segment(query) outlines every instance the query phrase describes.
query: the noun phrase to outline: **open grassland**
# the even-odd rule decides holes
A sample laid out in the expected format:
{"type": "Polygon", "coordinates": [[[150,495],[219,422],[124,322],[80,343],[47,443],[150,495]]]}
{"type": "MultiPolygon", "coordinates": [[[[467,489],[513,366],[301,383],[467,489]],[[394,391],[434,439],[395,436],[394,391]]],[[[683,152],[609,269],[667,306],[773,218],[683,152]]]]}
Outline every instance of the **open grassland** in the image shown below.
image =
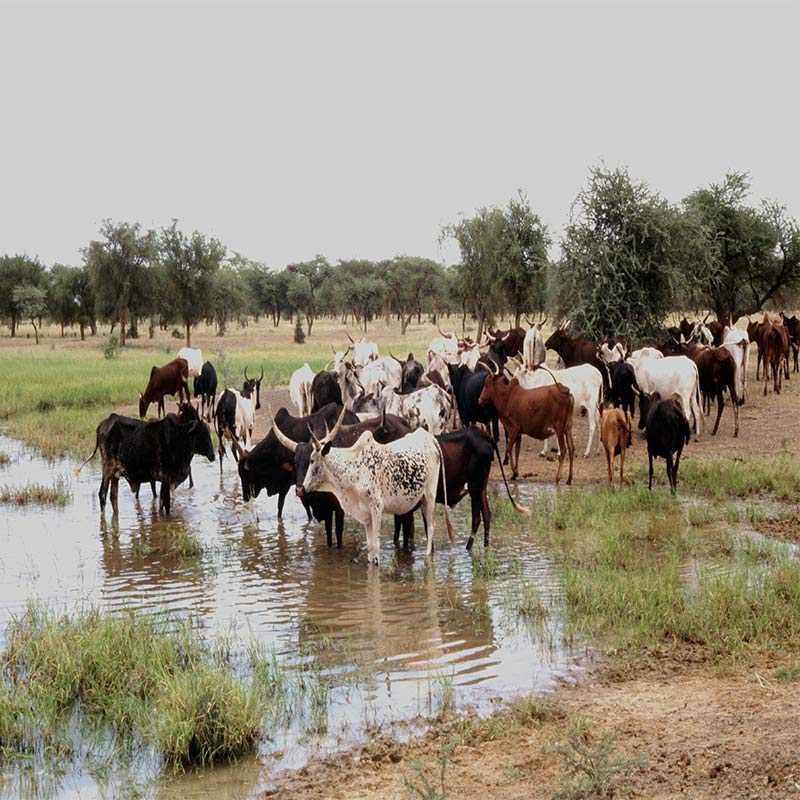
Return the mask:
{"type": "MultiPolygon", "coordinates": [[[[134,405],[147,383],[151,366],[163,364],[175,357],[183,343],[160,332],[152,341],[144,338],[133,340],[112,359],[105,358],[101,348],[107,336],[90,337],[84,342],[70,338],[49,337],[38,346],[26,339],[0,338],[0,366],[6,379],[6,389],[0,397],[0,422],[10,434],[35,447],[48,457],[69,454],[76,456],[88,455],[94,445],[94,431],[99,421],[114,410],[134,405]]],[[[345,327],[339,321],[318,320],[304,345],[292,343],[292,326],[285,322],[277,330],[264,321],[239,330],[233,335],[218,338],[202,327],[192,341],[215,366],[221,386],[241,386],[245,367],[250,375],[264,369],[263,389],[287,385],[293,371],[307,361],[316,372],[332,359],[331,345],[343,350],[349,342],[345,327]]],[[[369,330],[369,336],[378,342],[382,353],[393,352],[404,357],[410,350],[423,357],[430,339],[438,334],[434,325],[411,326],[406,337],[401,337],[397,326],[380,321],[369,330]]],[[[360,334],[351,329],[354,339],[360,334]]]]}

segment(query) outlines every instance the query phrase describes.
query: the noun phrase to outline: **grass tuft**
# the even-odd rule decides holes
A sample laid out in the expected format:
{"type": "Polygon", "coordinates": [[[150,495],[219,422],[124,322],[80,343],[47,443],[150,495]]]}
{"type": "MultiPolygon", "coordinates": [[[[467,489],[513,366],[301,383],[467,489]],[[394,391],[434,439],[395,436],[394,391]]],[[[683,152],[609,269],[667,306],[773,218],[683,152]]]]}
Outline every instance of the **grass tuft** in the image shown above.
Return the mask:
{"type": "Polygon", "coordinates": [[[52,505],[63,507],[71,500],[72,494],[69,482],[61,476],[50,486],[37,483],[30,483],[23,486],[3,486],[0,490],[0,503],[19,506],[38,505],[52,505]]]}

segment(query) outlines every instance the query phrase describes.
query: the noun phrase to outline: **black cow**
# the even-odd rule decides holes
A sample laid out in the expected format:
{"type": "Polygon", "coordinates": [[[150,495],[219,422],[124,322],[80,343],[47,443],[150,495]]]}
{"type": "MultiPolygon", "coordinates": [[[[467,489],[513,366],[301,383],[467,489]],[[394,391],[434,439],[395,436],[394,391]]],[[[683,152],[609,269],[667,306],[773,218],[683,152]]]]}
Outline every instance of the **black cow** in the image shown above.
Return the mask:
{"type": "Polygon", "coordinates": [[[212,364],[207,360],[203,365],[199,376],[194,377],[193,382],[194,398],[201,397],[201,417],[206,418],[210,421],[215,408],[216,396],[218,381],[216,372],[212,364]]]}
{"type": "Polygon", "coordinates": [[[312,413],[319,411],[324,407],[332,403],[341,407],[343,404],[341,389],[337,377],[335,373],[323,370],[315,375],[311,385],[312,401],[312,413]]]}
{"type": "Polygon", "coordinates": [[[596,367],[602,376],[604,389],[608,389],[610,384],[609,370],[598,354],[598,343],[589,340],[581,334],[573,338],[568,335],[568,324],[558,327],[545,343],[546,349],[555,350],[567,368],[587,363],[596,367]]]}
{"type": "MultiPolygon", "coordinates": [[[[488,503],[487,487],[493,459],[496,454],[509,498],[516,509],[524,514],[529,512],[514,501],[507,484],[497,445],[487,433],[475,427],[471,427],[436,436],[442,450],[446,477],[448,506],[455,507],[466,494],[470,496],[472,521],[471,532],[466,545],[467,551],[472,549],[475,536],[482,520],[484,529],[484,546],[488,548],[491,518],[491,510],[488,503]]],[[[409,539],[413,538],[413,512],[395,518],[394,542],[398,544],[400,529],[403,534],[403,549],[408,549],[409,539]]],[[[444,488],[440,472],[436,501],[439,505],[444,503],[444,488]]]]}
{"type": "Polygon", "coordinates": [[[479,369],[474,372],[470,371],[466,365],[448,365],[448,368],[462,426],[467,426],[479,423],[491,426],[492,436],[496,443],[499,439],[499,422],[497,412],[493,405],[489,404],[481,406],[478,401],[488,374],[486,370],[479,369]]]}
{"type": "Polygon", "coordinates": [[[259,379],[248,378],[247,373],[247,368],[245,366],[243,387],[241,391],[242,396],[246,398],[251,398],[254,392],[256,398],[255,409],[260,410],[260,389],[264,374],[263,366],[261,369],[261,373],[259,379]]]}
{"type": "Polygon", "coordinates": [[[394,391],[399,394],[409,394],[415,391],[418,387],[418,383],[420,379],[425,373],[425,369],[422,364],[414,359],[413,353],[409,353],[406,361],[402,361],[390,353],[391,357],[401,365],[401,386],[394,391]]]}
{"type": "Polygon", "coordinates": [[[109,484],[111,489],[111,502],[114,514],[118,515],[118,482],[120,477],[125,477],[133,489],[144,483],[161,482],[159,510],[170,513],[171,491],[189,476],[191,460],[195,454],[204,456],[213,462],[215,456],[208,426],[202,421],[183,423],[168,415],[162,420],[150,421],[134,427],[127,423],[111,424],[108,429],[103,452],[103,475],[99,493],[101,512],[105,507],[109,484]]]}
{"type": "Polygon", "coordinates": [[[615,406],[629,412],[632,420],[635,414],[635,399],[639,392],[633,367],[629,362],[615,362],[610,365],[611,381],[611,395],[615,406]]]}
{"type": "Polygon", "coordinates": [[[494,359],[502,367],[508,359],[518,355],[522,356],[523,345],[526,333],[524,328],[518,328],[511,328],[507,331],[502,331],[498,329],[494,331],[488,330],[487,335],[487,343],[489,347],[489,353],[494,354],[494,359]]]}
{"type": "MultiPolygon", "coordinates": [[[[244,451],[237,442],[234,446],[238,453],[238,470],[242,486],[243,497],[246,502],[258,496],[262,489],[266,489],[268,496],[278,494],[278,518],[282,517],[286,495],[295,482],[295,474],[293,453],[280,444],[272,429],[251,451],[244,451]]],[[[276,418],[281,420],[282,429],[290,430],[297,441],[307,441],[310,437],[309,424],[334,426],[341,411],[341,405],[329,404],[319,411],[304,417],[294,417],[285,409],[279,409],[276,418]]],[[[359,419],[348,411],[344,418],[357,423],[359,419]]],[[[307,505],[306,510],[310,513],[307,505]]]]}
{"type": "Polygon", "coordinates": [[[667,465],[667,474],[672,492],[676,492],[677,476],[683,446],[689,443],[691,432],[690,426],[683,413],[680,403],[676,400],[662,400],[657,392],[648,397],[642,394],[640,411],[645,422],[649,464],[649,488],[652,489],[653,471],[653,458],[664,457],[667,465]]]}
{"type": "MultiPolygon", "coordinates": [[[[325,523],[327,546],[332,546],[333,521],[335,516],[337,548],[341,549],[344,517],[344,513],[338,500],[332,492],[304,492],[303,485],[310,462],[312,447],[308,439],[297,439],[284,433],[283,427],[278,424],[276,419],[276,425],[282,445],[294,452],[295,486],[297,494],[311,511],[314,518],[325,523]]],[[[411,429],[403,419],[395,415],[385,413],[372,419],[342,426],[331,447],[342,448],[352,446],[365,431],[370,431],[377,442],[384,444],[394,441],[411,432],[411,429]]],[[[318,438],[324,437],[327,433],[321,420],[316,420],[310,427],[318,438]]]]}
{"type": "MultiPolygon", "coordinates": [[[[222,474],[222,462],[225,453],[224,442],[226,437],[232,441],[237,441],[235,421],[237,404],[236,395],[229,389],[225,389],[220,396],[214,415],[215,429],[218,439],[218,443],[220,463],[220,474],[222,474]]],[[[234,460],[238,461],[238,454],[236,449],[232,448],[234,460]]]]}
{"type": "Polygon", "coordinates": [[[800,348],[800,319],[795,315],[790,318],[783,315],[783,323],[789,334],[790,347],[793,355],[793,372],[799,372],[798,363],[800,348]]]}

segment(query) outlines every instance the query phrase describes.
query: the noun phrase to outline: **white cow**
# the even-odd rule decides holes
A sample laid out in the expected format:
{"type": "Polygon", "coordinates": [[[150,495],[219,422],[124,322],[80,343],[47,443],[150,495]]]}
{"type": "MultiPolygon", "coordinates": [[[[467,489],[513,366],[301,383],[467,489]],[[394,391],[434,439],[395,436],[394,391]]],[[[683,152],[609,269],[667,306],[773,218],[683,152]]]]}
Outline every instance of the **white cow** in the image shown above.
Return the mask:
{"type": "Polygon", "coordinates": [[[460,350],[458,338],[454,331],[449,334],[445,334],[439,329],[441,336],[433,338],[429,345],[427,353],[428,364],[429,368],[433,357],[438,355],[448,364],[458,364],[460,350]]]}
{"type": "Polygon", "coordinates": [[[448,422],[452,415],[453,406],[452,399],[445,390],[435,384],[405,395],[397,394],[394,390],[387,387],[382,394],[385,411],[396,415],[404,419],[412,429],[421,427],[438,436],[447,430],[448,422]]]}
{"type": "Polygon", "coordinates": [[[527,370],[531,370],[536,366],[545,362],[546,358],[546,353],[540,325],[534,325],[526,332],[523,344],[523,367],[527,370]]]}
{"type": "MultiPolygon", "coordinates": [[[[597,432],[597,453],[601,452],[601,445],[599,431],[603,383],[601,374],[597,368],[589,363],[561,370],[549,371],[545,369],[528,370],[518,369],[514,376],[523,388],[530,389],[553,384],[553,376],[562,384],[569,388],[574,398],[574,415],[579,414],[582,408],[586,410],[589,426],[589,434],[584,457],[589,455],[593,439],[597,432]]],[[[542,455],[547,455],[549,439],[544,441],[542,455]]]]}
{"type": "Polygon", "coordinates": [[[370,564],[379,564],[379,537],[383,513],[406,514],[420,504],[427,530],[427,555],[433,552],[435,502],[440,472],[443,478],[445,519],[451,543],[454,539],[448,512],[444,461],[440,446],[432,434],[422,430],[417,430],[388,445],[377,444],[369,431],[363,433],[352,447],[324,449],[335,438],[342,421],[342,416],[334,428],[321,442],[312,435],[312,452],[307,473],[303,483],[303,492],[326,491],[335,494],[345,513],[364,524],[370,564]]]}
{"type": "Polygon", "coordinates": [[[664,357],[663,353],[658,349],[651,347],[644,347],[631,352],[627,359],[635,368],[637,363],[642,359],[650,358],[653,359],[663,359],[664,357]]]}
{"type": "MultiPolygon", "coordinates": [[[[691,425],[693,416],[696,437],[699,435],[702,418],[699,401],[699,377],[697,367],[693,361],[684,355],[665,358],[641,358],[635,361],[631,358],[640,391],[648,395],[658,392],[662,400],[677,399],[681,404],[683,412],[691,425]]],[[[640,418],[639,427],[644,427],[644,420],[640,418]]]]}
{"type": "Polygon", "coordinates": [[[353,354],[352,359],[354,365],[358,368],[360,368],[372,362],[377,361],[380,357],[378,347],[376,343],[367,341],[364,335],[357,341],[353,340],[348,333],[348,337],[351,341],[353,354]]]}
{"type": "Polygon", "coordinates": [[[202,351],[199,349],[184,347],[179,350],[178,357],[185,359],[188,363],[189,377],[199,376],[201,372],[203,364],[202,351]]]}
{"type": "Polygon", "coordinates": [[[303,367],[296,370],[292,375],[290,381],[290,399],[298,409],[300,416],[305,416],[311,413],[313,401],[311,393],[311,387],[313,380],[315,374],[308,364],[304,363],[303,367]]]}
{"type": "Polygon", "coordinates": [[[244,448],[248,450],[251,445],[252,435],[254,425],[256,399],[252,397],[248,398],[243,396],[236,388],[231,388],[227,390],[231,392],[236,396],[236,406],[234,434],[238,441],[244,441],[244,448]]]}
{"type": "Polygon", "coordinates": [[[701,321],[694,322],[688,341],[690,342],[694,341],[706,346],[713,346],[713,335],[707,326],[701,321]]]}
{"type": "Polygon", "coordinates": [[[391,357],[383,357],[365,365],[358,370],[358,377],[365,393],[379,396],[386,387],[399,388],[401,384],[402,367],[391,357]]]}
{"type": "Polygon", "coordinates": [[[745,401],[747,376],[749,361],[749,347],[750,341],[746,330],[734,328],[726,330],[723,345],[730,353],[734,361],[735,367],[735,378],[738,398],[740,406],[745,401]]]}
{"type": "Polygon", "coordinates": [[[481,354],[480,352],[479,345],[475,344],[470,347],[465,347],[461,352],[458,364],[467,366],[470,371],[474,372],[481,354]]]}

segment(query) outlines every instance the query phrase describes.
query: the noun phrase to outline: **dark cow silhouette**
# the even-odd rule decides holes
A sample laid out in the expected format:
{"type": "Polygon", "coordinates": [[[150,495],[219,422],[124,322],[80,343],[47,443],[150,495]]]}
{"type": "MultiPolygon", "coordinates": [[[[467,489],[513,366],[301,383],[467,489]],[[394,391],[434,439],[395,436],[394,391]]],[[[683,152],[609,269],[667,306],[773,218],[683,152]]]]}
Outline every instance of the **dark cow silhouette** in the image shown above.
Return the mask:
{"type": "Polygon", "coordinates": [[[661,400],[659,393],[654,393],[648,397],[642,394],[641,413],[645,423],[649,465],[649,488],[652,489],[653,471],[653,459],[659,457],[664,458],[667,466],[667,474],[672,492],[676,491],[678,469],[683,448],[690,441],[691,429],[678,400],[661,400]]]}

